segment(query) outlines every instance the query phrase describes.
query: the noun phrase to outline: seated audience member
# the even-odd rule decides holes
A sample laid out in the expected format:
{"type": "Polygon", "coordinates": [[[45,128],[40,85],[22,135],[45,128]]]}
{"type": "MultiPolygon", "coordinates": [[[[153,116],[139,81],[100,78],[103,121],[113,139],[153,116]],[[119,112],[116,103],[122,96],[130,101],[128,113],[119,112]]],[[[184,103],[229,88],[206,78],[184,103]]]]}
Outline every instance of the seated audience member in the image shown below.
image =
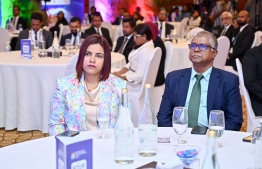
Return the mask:
{"type": "Polygon", "coordinates": [[[209,115],[211,110],[220,110],[224,111],[225,119],[225,129],[239,131],[241,127],[243,119],[242,118],[242,105],[239,87],[239,79],[235,74],[213,67],[213,61],[217,54],[217,45],[218,45],[216,37],[212,33],[205,31],[201,31],[194,36],[189,45],[190,52],[189,53],[189,58],[193,64],[193,67],[174,71],[167,75],[165,83],[165,88],[157,118],[158,118],[158,127],[172,127],[172,116],[174,107],[184,106],[188,108],[188,127],[191,128],[198,125],[204,126],[208,126],[209,115]]]}
{"type": "Polygon", "coordinates": [[[222,37],[220,36],[225,36],[230,40],[228,41],[232,42],[232,38],[234,30],[235,30],[232,24],[232,15],[231,13],[226,11],[227,12],[223,12],[221,16],[221,21],[223,25],[223,27],[219,32],[219,36],[222,37]]]}
{"type": "MultiPolygon", "coordinates": [[[[31,28],[26,29],[20,32],[17,43],[16,44],[16,50],[20,50],[20,40],[23,39],[28,39],[29,37],[29,30],[31,30],[31,40],[32,38],[34,45],[36,41],[34,40],[38,40],[40,36],[39,33],[40,28],[41,30],[42,24],[43,19],[41,14],[37,12],[33,12],[35,13],[32,13],[30,18],[31,22],[31,28]]],[[[48,47],[52,46],[53,38],[52,33],[43,29],[43,36],[46,44],[46,48],[50,48],[48,47]]]]}
{"type": "Polygon", "coordinates": [[[134,48],[130,53],[128,57],[129,62],[128,62],[126,66],[119,71],[118,72],[114,72],[113,74],[125,80],[127,80],[127,85],[129,90],[138,91],[140,90],[142,81],[145,74],[145,71],[151,55],[154,49],[154,45],[152,39],[152,33],[150,29],[147,25],[143,24],[139,24],[134,28],[134,32],[133,34],[135,43],[135,47],[134,48]],[[131,86],[131,88],[128,87],[131,86]]]}
{"type": "Polygon", "coordinates": [[[164,43],[160,37],[158,35],[158,30],[157,25],[151,22],[145,22],[145,23],[150,29],[152,33],[152,38],[154,45],[155,49],[156,47],[160,47],[162,52],[161,58],[158,70],[156,79],[154,87],[155,86],[159,86],[163,85],[165,81],[165,77],[164,73],[165,65],[166,53],[166,49],[164,43]]]}
{"type": "Polygon", "coordinates": [[[238,30],[239,26],[237,22],[237,17],[234,17],[232,20],[232,24],[236,30],[237,28],[238,30]]]}
{"type": "MultiPolygon", "coordinates": [[[[124,36],[123,31],[123,24],[122,26],[123,22],[122,20],[121,23],[121,24],[116,27],[114,33],[113,42],[116,42],[119,37],[124,36]]],[[[123,15],[123,20],[126,18],[130,18],[130,14],[127,12],[126,11],[123,15]]]]}
{"type": "Polygon", "coordinates": [[[175,22],[177,17],[182,13],[180,12],[178,7],[174,7],[176,8],[173,8],[171,13],[169,15],[168,20],[172,22],[175,22]]]}
{"type": "Polygon", "coordinates": [[[177,22],[179,22],[183,20],[185,18],[190,18],[191,16],[190,11],[189,13],[188,6],[187,5],[183,5],[183,8],[181,12],[176,19],[177,22]]]}
{"type": "Polygon", "coordinates": [[[6,22],[10,21],[11,21],[11,23],[15,26],[13,27],[17,30],[19,30],[19,25],[21,25],[23,30],[27,28],[27,24],[26,20],[21,17],[20,16],[20,7],[15,5],[13,7],[13,17],[7,20],[9,21],[6,22]]]}
{"type": "Polygon", "coordinates": [[[127,18],[123,20],[123,32],[124,36],[119,37],[117,40],[116,46],[114,50],[114,52],[116,52],[120,53],[124,55],[126,59],[126,63],[128,63],[128,57],[129,53],[133,50],[134,42],[134,38],[133,34],[135,25],[136,27],[136,22],[131,18],[127,18]]]}
{"type": "Polygon", "coordinates": [[[198,10],[194,10],[193,14],[190,18],[186,29],[187,29],[186,32],[190,31],[192,29],[200,26],[201,21],[201,17],[198,10]]]}
{"type": "MultiPolygon", "coordinates": [[[[255,116],[262,116],[262,67],[262,45],[260,44],[260,45],[255,47],[251,49],[246,52],[242,62],[243,71],[245,86],[247,90],[249,93],[252,107],[255,114],[255,116]]],[[[262,35],[260,39],[262,43],[262,35]]]]}
{"type": "Polygon", "coordinates": [[[132,17],[134,20],[135,22],[136,20],[136,25],[143,23],[143,20],[141,16],[136,12],[134,12],[132,17]]]}
{"type": "Polygon", "coordinates": [[[249,21],[249,15],[247,11],[241,11],[238,15],[237,24],[238,22],[239,27],[234,33],[231,43],[232,43],[232,47],[230,48],[228,57],[226,63],[226,65],[231,66],[233,66],[234,70],[237,70],[235,60],[237,57],[242,63],[242,60],[246,51],[251,48],[252,44],[254,40],[254,33],[251,27],[248,25],[249,21]]]}
{"type": "Polygon", "coordinates": [[[119,106],[122,88],[126,88],[126,82],[123,80],[110,74],[111,66],[111,54],[110,47],[106,39],[99,35],[95,34],[89,36],[83,43],[80,49],[79,56],[76,67],[76,73],[64,77],[57,80],[57,86],[51,101],[51,112],[49,125],[50,129],[50,135],[56,135],[67,130],[80,131],[93,130],[97,130],[96,113],[96,108],[99,102],[102,102],[110,106],[111,117],[109,128],[114,128],[116,122],[118,106],[119,106]]]}
{"type": "Polygon", "coordinates": [[[135,12],[138,16],[141,21],[145,20],[143,19],[145,18],[141,15],[140,11],[141,13],[141,8],[140,7],[136,7],[136,11],[135,12]]]}
{"type": "Polygon", "coordinates": [[[102,23],[102,16],[100,14],[96,13],[94,14],[93,15],[91,25],[92,25],[91,27],[85,30],[85,34],[90,35],[95,34],[102,35],[108,42],[111,48],[112,48],[112,39],[111,41],[109,30],[107,28],[101,27],[102,23]]]}
{"type": "Polygon", "coordinates": [[[52,34],[54,37],[54,32],[57,31],[57,35],[59,35],[60,31],[59,25],[61,24],[66,25],[68,25],[68,23],[64,16],[64,13],[61,11],[59,11],[57,15],[57,17],[52,17],[54,18],[50,20],[53,20],[54,23],[49,24],[50,29],[48,30],[53,33],[52,34]]]}
{"type": "MultiPolygon", "coordinates": [[[[13,6],[13,17],[9,19],[8,20],[6,23],[11,22],[13,24],[14,28],[14,29],[19,30],[19,26],[23,29],[21,30],[25,30],[27,28],[27,24],[26,20],[21,17],[20,16],[20,7],[18,6],[13,6]]],[[[15,49],[18,38],[17,37],[13,37],[11,40],[10,45],[13,52],[15,49]]]]}
{"type": "Polygon", "coordinates": [[[113,23],[112,21],[112,25],[120,25],[124,17],[124,13],[126,12],[125,8],[121,8],[119,11],[119,15],[115,20],[113,23]]]}
{"type": "Polygon", "coordinates": [[[160,32],[160,37],[163,39],[165,39],[167,36],[168,35],[172,33],[171,30],[175,29],[174,28],[174,26],[170,24],[169,25],[166,21],[167,17],[167,10],[166,12],[165,8],[161,8],[159,14],[158,13],[159,21],[156,23],[158,27],[158,29],[160,32]]]}
{"type": "MultiPolygon", "coordinates": [[[[80,18],[76,17],[72,17],[74,18],[71,18],[69,26],[71,33],[70,33],[66,35],[62,36],[60,43],[60,46],[65,46],[65,40],[67,39],[71,39],[71,44],[74,45],[75,45],[77,33],[77,29],[79,29],[81,32],[81,22],[80,18]]],[[[81,39],[85,39],[88,35],[82,32],[81,33],[81,39]]]]}
{"type": "Polygon", "coordinates": [[[63,11],[59,11],[57,15],[59,25],[60,23],[64,25],[68,25],[68,22],[65,17],[63,11]]]}
{"type": "Polygon", "coordinates": [[[96,11],[96,7],[94,6],[93,5],[90,9],[91,12],[92,13],[88,14],[89,21],[91,24],[92,20],[94,14],[100,15],[100,12],[96,11]]]}

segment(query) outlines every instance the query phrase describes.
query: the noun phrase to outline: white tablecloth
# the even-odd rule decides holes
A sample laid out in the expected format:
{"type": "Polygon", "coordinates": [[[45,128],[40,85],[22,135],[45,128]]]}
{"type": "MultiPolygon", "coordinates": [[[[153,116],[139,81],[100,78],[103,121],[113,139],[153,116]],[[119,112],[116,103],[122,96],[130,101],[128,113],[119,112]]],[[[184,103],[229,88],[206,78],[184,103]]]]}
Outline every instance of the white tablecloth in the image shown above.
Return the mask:
{"type": "MultiPolygon", "coordinates": [[[[111,169],[133,169],[143,165],[152,161],[166,162],[173,159],[175,155],[173,149],[177,141],[177,136],[172,128],[158,128],[158,136],[171,136],[173,142],[168,145],[158,145],[157,155],[153,157],[142,157],[138,155],[138,147],[137,128],[135,131],[135,159],[133,164],[127,165],[119,165],[114,162],[114,137],[113,130],[107,131],[105,132],[110,135],[110,138],[102,140],[96,138],[100,131],[83,132],[75,137],[93,138],[93,169],[100,169],[106,168],[111,169]]],[[[44,138],[4,147],[0,149],[0,168],[7,169],[17,169],[15,168],[24,169],[56,169],[56,158],[55,137],[44,138]]],[[[242,139],[251,133],[225,131],[219,141],[224,147],[217,149],[218,161],[221,169],[246,169],[254,164],[254,156],[252,156],[255,146],[249,143],[242,142],[242,139]]],[[[200,168],[201,168],[206,151],[207,139],[207,135],[194,135],[190,134],[190,128],[183,137],[188,142],[187,145],[194,145],[200,147],[201,151],[199,152],[198,157],[200,160],[200,168]]]]}
{"type": "Polygon", "coordinates": [[[192,67],[192,63],[189,59],[189,53],[188,42],[184,42],[180,43],[181,39],[179,39],[179,43],[173,43],[173,52],[170,64],[170,68],[173,70],[177,70],[186,68],[191,67],[192,67]]]}
{"type": "MultiPolygon", "coordinates": [[[[62,56],[58,59],[54,59],[49,57],[44,58],[40,58],[36,56],[31,60],[26,60],[20,57],[20,50],[15,52],[7,53],[0,53],[0,127],[5,127],[6,130],[11,130],[16,128],[20,131],[37,130],[42,130],[43,133],[48,133],[48,126],[50,110],[50,101],[55,88],[57,78],[65,77],[65,67],[71,57],[62,56]]],[[[125,58],[122,54],[112,52],[112,67],[121,68],[126,64],[125,58]]],[[[67,53],[65,50],[63,53],[67,53]]]]}

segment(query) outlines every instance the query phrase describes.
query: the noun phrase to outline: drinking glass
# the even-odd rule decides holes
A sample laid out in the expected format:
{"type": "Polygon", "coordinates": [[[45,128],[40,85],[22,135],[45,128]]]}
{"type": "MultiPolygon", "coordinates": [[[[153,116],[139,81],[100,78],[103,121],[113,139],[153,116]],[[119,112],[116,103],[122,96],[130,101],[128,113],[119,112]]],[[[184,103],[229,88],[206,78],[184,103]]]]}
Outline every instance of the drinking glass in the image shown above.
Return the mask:
{"type": "Polygon", "coordinates": [[[109,106],[108,105],[103,103],[99,103],[97,106],[96,115],[97,123],[99,130],[103,131],[101,132],[103,133],[96,138],[103,139],[108,139],[109,137],[109,136],[105,134],[105,130],[108,129],[108,128],[110,124],[111,115],[109,106]]]}
{"type": "Polygon", "coordinates": [[[72,55],[71,48],[72,50],[71,39],[66,39],[65,42],[65,47],[67,51],[68,49],[68,56],[71,56],[72,55]]]}
{"type": "Polygon", "coordinates": [[[173,115],[172,119],[173,127],[175,131],[179,137],[178,142],[178,144],[183,144],[188,143],[184,140],[182,140],[182,136],[186,131],[188,127],[188,111],[186,107],[175,107],[173,111],[173,115]]]}
{"type": "Polygon", "coordinates": [[[222,145],[220,144],[218,144],[218,140],[223,134],[225,126],[225,122],[224,113],[222,110],[213,110],[210,112],[209,121],[209,130],[212,130],[216,132],[216,143],[217,147],[222,147],[222,145]]]}

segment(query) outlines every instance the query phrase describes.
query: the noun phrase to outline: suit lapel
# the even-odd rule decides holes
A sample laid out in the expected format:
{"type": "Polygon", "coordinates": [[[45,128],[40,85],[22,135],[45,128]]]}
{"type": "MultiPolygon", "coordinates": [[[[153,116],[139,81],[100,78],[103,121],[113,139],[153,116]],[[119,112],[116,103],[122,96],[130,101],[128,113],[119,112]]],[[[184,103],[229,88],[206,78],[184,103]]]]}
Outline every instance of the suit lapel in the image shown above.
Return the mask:
{"type": "Polygon", "coordinates": [[[215,96],[217,89],[218,85],[220,81],[221,80],[220,75],[217,69],[213,67],[210,76],[208,88],[207,99],[207,115],[208,119],[209,117],[210,112],[213,107],[215,96]]]}
{"type": "Polygon", "coordinates": [[[177,99],[179,100],[178,105],[175,106],[185,106],[186,99],[189,85],[190,82],[191,70],[190,68],[186,70],[182,75],[180,79],[179,88],[180,94],[179,94],[177,99]]]}

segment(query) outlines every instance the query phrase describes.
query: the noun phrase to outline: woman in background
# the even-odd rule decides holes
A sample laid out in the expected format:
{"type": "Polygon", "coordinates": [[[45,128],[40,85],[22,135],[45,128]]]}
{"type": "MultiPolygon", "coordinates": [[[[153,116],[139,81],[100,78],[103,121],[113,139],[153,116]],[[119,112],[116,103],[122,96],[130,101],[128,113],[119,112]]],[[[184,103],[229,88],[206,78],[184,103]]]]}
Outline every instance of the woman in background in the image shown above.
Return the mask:
{"type": "Polygon", "coordinates": [[[109,128],[113,128],[116,122],[118,106],[119,106],[121,93],[121,89],[126,87],[126,82],[123,80],[110,74],[111,66],[111,54],[110,47],[106,39],[102,36],[95,34],[85,39],[80,49],[78,60],[76,66],[76,73],[57,80],[57,86],[51,101],[51,112],[49,125],[50,129],[49,131],[50,135],[56,135],[68,130],[76,131],[97,130],[96,115],[96,108],[100,101],[101,102],[108,105],[110,109],[111,115],[110,125],[109,128]]]}
{"type": "Polygon", "coordinates": [[[127,65],[119,71],[118,72],[114,72],[113,74],[125,80],[127,80],[128,84],[128,90],[139,91],[141,87],[142,81],[145,74],[145,71],[151,55],[154,49],[154,45],[152,39],[152,33],[149,27],[145,24],[138,24],[134,29],[134,33],[133,33],[135,45],[133,50],[129,53],[128,58],[129,61],[127,65]]]}
{"type": "Polygon", "coordinates": [[[161,58],[157,75],[155,83],[154,87],[155,86],[160,86],[164,84],[165,82],[165,77],[164,73],[165,65],[166,53],[166,49],[164,44],[161,38],[159,37],[158,36],[158,28],[156,24],[151,22],[145,22],[146,25],[149,26],[150,29],[152,33],[152,38],[154,45],[155,49],[156,47],[160,47],[162,52],[161,58]]]}

